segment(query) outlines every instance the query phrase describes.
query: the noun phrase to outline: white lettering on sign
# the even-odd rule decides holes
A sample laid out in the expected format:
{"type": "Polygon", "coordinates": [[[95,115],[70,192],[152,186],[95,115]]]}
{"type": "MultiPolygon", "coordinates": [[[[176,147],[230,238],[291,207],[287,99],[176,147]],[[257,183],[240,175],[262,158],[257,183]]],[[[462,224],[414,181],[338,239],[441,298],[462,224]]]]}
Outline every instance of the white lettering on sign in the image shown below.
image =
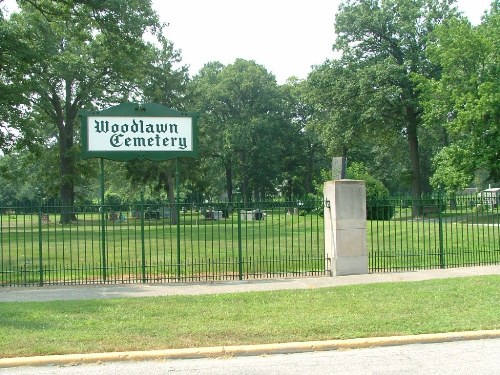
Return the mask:
{"type": "Polygon", "coordinates": [[[193,151],[193,137],[192,118],[188,117],[121,117],[89,116],[87,125],[88,147],[88,151],[193,151]]]}

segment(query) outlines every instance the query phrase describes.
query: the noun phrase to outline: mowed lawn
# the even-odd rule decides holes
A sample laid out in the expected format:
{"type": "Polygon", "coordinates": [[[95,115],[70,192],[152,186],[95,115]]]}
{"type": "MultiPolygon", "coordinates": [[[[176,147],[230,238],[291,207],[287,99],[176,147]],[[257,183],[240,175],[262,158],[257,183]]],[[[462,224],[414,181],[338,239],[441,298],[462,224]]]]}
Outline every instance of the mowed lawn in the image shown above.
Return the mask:
{"type": "Polygon", "coordinates": [[[181,296],[103,300],[14,303],[0,303],[0,356],[4,357],[177,348],[335,339],[492,329],[500,329],[500,276],[485,276],[413,282],[362,285],[320,289],[193,296],[181,296]]]}

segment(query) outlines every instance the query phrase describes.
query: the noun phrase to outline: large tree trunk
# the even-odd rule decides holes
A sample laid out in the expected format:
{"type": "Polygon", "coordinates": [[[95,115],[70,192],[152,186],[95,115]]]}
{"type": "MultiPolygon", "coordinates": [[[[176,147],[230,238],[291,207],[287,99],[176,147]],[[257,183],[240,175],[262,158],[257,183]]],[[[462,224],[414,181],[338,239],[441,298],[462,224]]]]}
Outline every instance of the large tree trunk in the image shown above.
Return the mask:
{"type": "Polygon", "coordinates": [[[175,192],[175,185],[174,174],[172,170],[168,169],[166,172],[166,181],[165,185],[167,193],[167,198],[169,202],[171,209],[171,221],[173,225],[177,224],[179,218],[178,217],[179,207],[177,207],[175,192]]]}
{"type": "Polygon", "coordinates": [[[61,214],[60,219],[60,224],[66,224],[77,220],[74,211],[75,194],[74,190],[75,172],[74,139],[74,123],[77,113],[76,101],[72,106],[71,102],[73,81],[69,80],[65,80],[65,96],[63,100],[59,97],[55,85],[53,88],[49,100],[52,105],[53,112],[51,112],[58,129],[59,139],[60,177],[61,214]]]}

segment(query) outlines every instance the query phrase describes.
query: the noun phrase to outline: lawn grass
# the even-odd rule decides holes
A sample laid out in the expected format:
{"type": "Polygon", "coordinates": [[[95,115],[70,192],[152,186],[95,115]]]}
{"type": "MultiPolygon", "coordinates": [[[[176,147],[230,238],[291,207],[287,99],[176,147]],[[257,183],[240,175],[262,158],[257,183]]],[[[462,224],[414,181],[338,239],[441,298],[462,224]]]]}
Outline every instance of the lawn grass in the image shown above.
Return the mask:
{"type": "Polygon", "coordinates": [[[500,329],[500,276],[484,276],[415,282],[362,285],[322,289],[193,296],[181,296],[106,300],[9,303],[0,303],[0,357],[176,348],[353,338],[491,329],[500,329]]]}

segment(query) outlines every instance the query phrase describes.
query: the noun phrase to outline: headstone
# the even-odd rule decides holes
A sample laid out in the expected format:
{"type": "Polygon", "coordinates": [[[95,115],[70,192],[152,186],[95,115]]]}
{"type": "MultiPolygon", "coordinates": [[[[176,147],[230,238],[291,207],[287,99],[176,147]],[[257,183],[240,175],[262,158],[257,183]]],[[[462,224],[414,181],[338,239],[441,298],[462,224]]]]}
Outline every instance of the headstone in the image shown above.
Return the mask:
{"type": "Polygon", "coordinates": [[[263,218],[263,212],[259,210],[253,210],[253,220],[262,220],[263,218]]]}
{"type": "Polygon", "coordinates": [[[161,218],[166,219],[170,219],[172,216],[172,211],[170,207],[163,206],[165,207],[159,207],[159,214],[161,218]]]}
{"type": "Polygon", "coordinates": [[[221,220],[223,217],[223,213],[222,211],[214,210],[216,211],[212,211],[213,215],[213,220],[221,220]]]}
{"type": "Polygon", "coordinates": [[[252,221],[254,216],[252,215],[254,215],[253,211],[241,211],[241,220],[244,221],[252,221]]]}

